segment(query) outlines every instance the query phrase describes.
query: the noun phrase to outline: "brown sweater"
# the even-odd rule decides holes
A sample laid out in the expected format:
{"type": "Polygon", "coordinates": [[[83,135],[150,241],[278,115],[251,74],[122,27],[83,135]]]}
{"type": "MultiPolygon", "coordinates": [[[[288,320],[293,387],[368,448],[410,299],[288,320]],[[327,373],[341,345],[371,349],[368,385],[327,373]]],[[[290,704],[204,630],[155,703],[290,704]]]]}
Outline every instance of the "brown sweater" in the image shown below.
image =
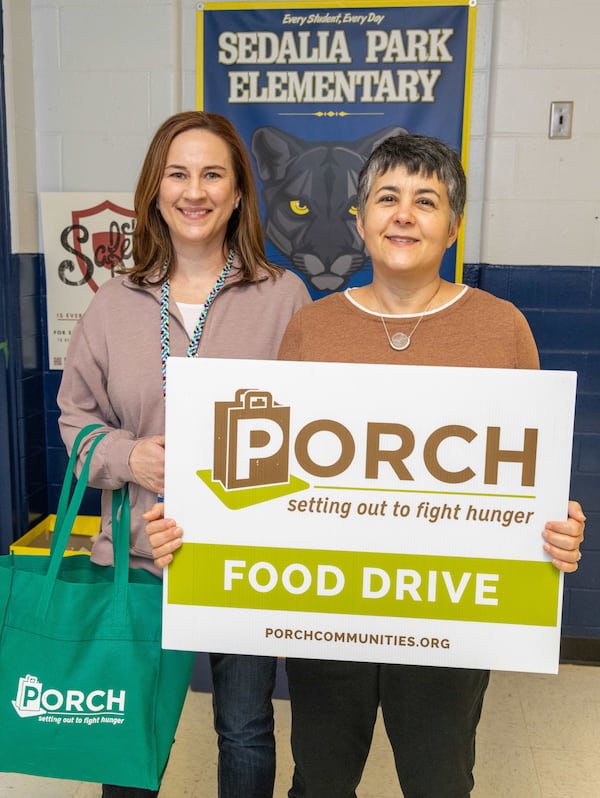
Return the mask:
{"type": "MultiPolygon", "coordinates": [[[[521,312],[509,302],[497,298],[481,290],[469,288],[450,303],[425,315],[411,339],[410,347],[403,351],[395,351],[390,346],[379,316],[357,306],[342,293],[333,294],[299,310],[288,325],[279,353],[279,358],[285,360],[476,367],[539,369],[539,360],[536,345],[527,322],[521,312]]],[[[385,317],[390,336],[399,331],[410,333],[419,318],[414,316],[385,317]]]]}

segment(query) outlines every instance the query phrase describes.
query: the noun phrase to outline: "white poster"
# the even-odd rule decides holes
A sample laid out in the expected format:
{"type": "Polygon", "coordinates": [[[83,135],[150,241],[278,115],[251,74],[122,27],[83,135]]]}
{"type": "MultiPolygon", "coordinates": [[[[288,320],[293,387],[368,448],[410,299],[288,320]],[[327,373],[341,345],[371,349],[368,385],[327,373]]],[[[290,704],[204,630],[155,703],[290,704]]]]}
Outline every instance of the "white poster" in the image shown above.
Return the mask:
{"type": "Polygon", "coordinates": [[[81,316],[99,287],[121,269],[131,266],[131,243],[134,226],[133,195],[128,193],[65,193],[41,193],[41,204],[46,282],[49,360],[49,369],[62,369],[70,337],[75,323],[81,316]]]}
{"type": "Polygon", "coordinates": [[[168,367],[165,511],[184,528],[184,544],[166,573],[163,640],[165,647],[207,651],[544,672],[558,671],[563,578],[543,551],[541,534],[545,521],[566,518],[568,497],[576,381],[575,373],[514,370],[171,358],[168,367]]]}

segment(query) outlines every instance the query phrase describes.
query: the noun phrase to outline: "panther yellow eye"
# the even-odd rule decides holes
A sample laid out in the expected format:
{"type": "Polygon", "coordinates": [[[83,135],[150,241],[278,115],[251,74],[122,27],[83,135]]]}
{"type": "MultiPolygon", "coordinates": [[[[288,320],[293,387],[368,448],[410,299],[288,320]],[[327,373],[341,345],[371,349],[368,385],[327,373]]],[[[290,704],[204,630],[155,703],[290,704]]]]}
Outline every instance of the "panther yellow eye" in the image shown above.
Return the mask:
{"type": "Polygon", "coordinates": [[[294,214],[302,216],[307,214],[310,212],[310,208],[299,200],[292,200],[289,204],[290,208],[294,214]]]}
{"type": "Polygon", "coordinates": [[[348,213],[353,216],[356,216],[357,214],[357,208],[356,206],[352,206],[348,209],[348,213]]]}

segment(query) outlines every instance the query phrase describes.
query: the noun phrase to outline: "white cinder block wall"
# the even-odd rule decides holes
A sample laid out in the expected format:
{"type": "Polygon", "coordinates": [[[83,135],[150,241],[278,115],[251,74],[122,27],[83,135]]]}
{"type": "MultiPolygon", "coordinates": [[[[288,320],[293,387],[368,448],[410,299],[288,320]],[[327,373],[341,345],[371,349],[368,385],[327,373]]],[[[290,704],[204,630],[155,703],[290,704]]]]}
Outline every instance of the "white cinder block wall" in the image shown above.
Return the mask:
{"type": "Polygon", "coordinates": [[[33,63],[30,3],[17,0],[2,0],[4,43],[5,96],[7,123],[7,146],[10,198],[12,252],[39,252],[37,219],[38,215],[37,204],[36,140],[33,63]]]}
{"type": "MultiPolygon", "coordinates": [[[[564,265],[600,265],[600,50],[597,39],[600,22],[600,2],[592,0],[479,0],[471,131],[465,263],[564,265]],[[573,138],[564,141],[548,140],[549,111],[552,100],[574,100],[573,138]]],[[[195,0],[2,0],[4,16],[5,60],[13,252],[40,252],[37,193],[41,191],[132,191],[146,147],[157,125],[173,111],[195,107],[195,0]]]]}
{"type": "Polygon", "coordinates": [[[496,0],[493,33],[493,56],[490,85],[489,130],[481,243],[481,261],[490,263],[534,265],[600,265],[600,1],[589,0],[496,0]],[[549,140],[548,135],[550,102],[574,100],[573,137],[566,140],[549,140]]]}

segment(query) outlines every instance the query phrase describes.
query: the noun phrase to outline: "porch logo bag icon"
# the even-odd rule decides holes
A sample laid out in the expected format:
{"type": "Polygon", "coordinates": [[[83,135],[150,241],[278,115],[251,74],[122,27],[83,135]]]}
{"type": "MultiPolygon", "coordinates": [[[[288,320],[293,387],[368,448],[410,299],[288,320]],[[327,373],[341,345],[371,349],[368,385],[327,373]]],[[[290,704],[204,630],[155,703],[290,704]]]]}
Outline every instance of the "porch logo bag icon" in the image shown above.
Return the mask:
{"type": "Polygon", "coordinates": [[[214,460],[213,475],[228,490],[267,485],[287,483],[289,479],[289,442],[290,408],[274,402],[269,392],[241,389],[236,392],[234,402],[215,402],[214,460]],[[245,456],[250,452],[260,451],[260,457],[239,456],[241,450],[245,456]]]}
{"type": "Polygon", "coordinates": [[[62,557],[87,485],[90,461],[101,434],[94,439],[82,471],[70,497],[77,451],[84,437],[97,428],[97,424],[83,429],[74,444],[60,498],[50,555],[11,555],[0,557],[0,771],[158,789],[164,772],[191,677],[194,653],[161,649],[162,581],[145,569],[129,569],[129,497],[127,487],[113,493],[113,525],[114,567],[96,565],[85,555],[62,557]]]}

